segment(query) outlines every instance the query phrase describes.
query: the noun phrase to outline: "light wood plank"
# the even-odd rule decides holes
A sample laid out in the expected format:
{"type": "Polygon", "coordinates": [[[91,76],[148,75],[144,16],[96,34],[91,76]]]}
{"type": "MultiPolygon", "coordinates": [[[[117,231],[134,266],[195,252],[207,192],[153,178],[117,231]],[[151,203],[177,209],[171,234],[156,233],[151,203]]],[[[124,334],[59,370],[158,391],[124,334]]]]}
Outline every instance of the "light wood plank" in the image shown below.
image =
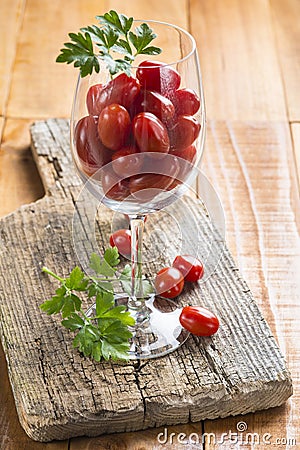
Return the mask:
{"type": "Polygon", "coordinates": [[[173,23],[184,28],[188,28],[188,17],[187,0],[176,0],[176,2],[169,0],[153,0],[150,2],[135,0],[130,0],[129,2],[125,2],[122,0],[106,0],[105,3],[106,10],[114,9],[127,15],[132,16],[136,19],[141,19],[145,20],[149,19],[161,21],[165,21],[169,23],[173,23]]]}
{"type": "Polygon", "coordinates": [[[0,343],[0,381],[1,385],[0,392],[0,448],[4,450],[68,450],[68,441],[57,442],[53,442],[49,444],[39,443],[32,441],[25,433],[21,427],[16,414],[14,401],[10,385],[7,374],[7,367],[4,352],[3,354],[2,346],[0,343]]]}
{"type": "Polygon", "coordinates": [[[1,143],[2,135],[4,127],[5,120],[4,117],[0,117],[0,141],[1,143]]]}
{"type": "MultiPolygon", "coordinates": [[[[239,124],[228,122],[224,124],[212,120],[210,127],[204,160],[204,169],[219,193],[225,212],[227,241],[236,258],[238,266],[248,282],[261,309],[278,341],[281,348],[285,355],[295,383],[296,392],[284,407],[251,415],[223,420],[205,422],[205,432],[215,432],[218,440],[228,430],[236,431],[236,423],[243,420],[248,424],[249,432],[256,432],[260,434],[271,433],[274,439],[283,437],[296,438],[300,422],[300,397],[297,388],[299,382],[300,360],[300,334],[298,325],[300,318],[299,294],[300,290],[299,270],[300,258],[299,239],[291,197],[295,182],[291,177],[292,151],[288,125],[260,123],[239,124]]],[[[217,445],[207,445],[207,449],[219,449],[217,445]]],[[[255,448],[265,449],[263,445],[255,448]]]]}
{"type": "Polygon", "coordinates": [[[251,1],[229,0],[224,1],[216,0],[190,0],[191,10],[191,30],[196,39],[202,67],[204,88],[208,117],[217,120],[281,120],[286,118],[286,111],[283,90],[277,56],[274,44],[274,39],[270,12],[266,1],[256,0],[251,1]]]}
{"type": "Polygon", "coordinates": [[[51,117],[66,117],[70,116],[71,107],[78,71],[72,67],[68,67],[64,64],[55,64],[55,59],[63,43],[68,41],[67,33],[71,31],[77,31],[82,26],[95,23],[94,16],[102,13],[111,8],[116,8],[134,16],[168,19],[182,25],[187,25],[187,18],[183,8],[185,1],[181,0],[175,3],[170,1],[164,2],[157,0],[148,4],[135,1],[127,5],[120,1],[102,1],[90,0],[88,6],[85,0],[74,0],[71,7],[63,8],[60,0],[54,0],[50,2],[42,3],[38,0],[27,0],[24,21],[19,40],[13,74],[11,91],[8,106],[8,116],[13,117],[34,117],[38,118],[51,117]],[[23,48],[27,48],[26,55],[23,48]]]}
{"type": "Polygon", "coordinates": [[[6,108],[6,104],[9,91],[12,73],[11,73],[15,55],[19,30],[23,15],[25,0],[15,0],[7,1],[5,0],[0,2],[0,59],[1,63],[0,68],[0,115],[4,115],[6,108]]]}
{"type": "MultiPolygon", "coordinates": [[[[292,135],[294,150],[294,154],[296,169],[298,180],[298,190],[300,186],[300,123],[294,123],[292,124],[291,125],[292,135]]],[[[299,194],[297,197],[298,197],[299,200],[299,194]]]]}
{"type": "Polygon", "coordinates": [[[297,0],[271,0],[270,2],[274,20],[274,27],[277,40],[278,56],[280,63],[282,76],[284,83],[287,106],[288,114],[290,121],[300,121],[300,92],[299,85],[300,63],[300,28],[299,24],[300,12],[300,2],[297,0]]]}
{"type": "Polygon", "coordinates": [[[90,0],[87,5],[86,0],[75,0],[67,6],[62,4],[60,0],[54,0],[50,2],[41,2],[37,0],[27,0],[26,8],[17,49],[16,58],[13,70],[12,82],[7,111],[8,116],[19,118],[33,117],[37,118],[48,117],[70,117],[72,99],[78,72],[72,68],[62,64],[55,63],[56,58],[63,43],[69,40],[67,34],[71,31],[77,31],[81,27],[93,22],[93,18],[102,9],[97,0],[90,0]]]}
{"type": "Polygon", "coordinates": [[[24,203],[29,203],[43,196],[44,192],[40,178],[33,160],[30,148],[30,141],[29,126],[32,120],[19,120],[7,119],[4,127],[2,143],[0,153],[0,196],[1,200],[0,205],[0,216],[3,216],[11,212],[24,203]]]}

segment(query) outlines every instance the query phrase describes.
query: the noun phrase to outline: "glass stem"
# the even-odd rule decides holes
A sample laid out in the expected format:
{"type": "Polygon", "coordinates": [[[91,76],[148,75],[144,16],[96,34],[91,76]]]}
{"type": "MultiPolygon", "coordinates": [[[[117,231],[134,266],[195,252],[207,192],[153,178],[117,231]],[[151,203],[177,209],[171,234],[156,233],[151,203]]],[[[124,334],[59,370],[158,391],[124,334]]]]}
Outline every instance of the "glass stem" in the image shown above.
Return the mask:
{"type": "Polygon", "coordinates": [[[128,302],[128,308],[136,310],[140,308],[143,301],[143,295],[142,272],[142,252],[143,238],[144,222],[145,216],[130,216],[131,238],[131,295],[128,302]]]}

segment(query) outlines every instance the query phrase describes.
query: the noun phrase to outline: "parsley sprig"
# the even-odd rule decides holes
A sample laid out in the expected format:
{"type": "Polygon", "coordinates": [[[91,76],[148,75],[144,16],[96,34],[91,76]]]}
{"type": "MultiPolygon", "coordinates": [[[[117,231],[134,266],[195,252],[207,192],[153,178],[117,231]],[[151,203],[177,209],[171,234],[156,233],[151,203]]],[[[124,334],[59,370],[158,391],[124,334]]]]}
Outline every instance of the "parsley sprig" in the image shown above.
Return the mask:
{"type": "Polygon", "coordinates": [[[74,63],[74,66],[80,68],[81,78],[90,74],[95,70],[97,74],[100,70],[99,59],[105,62],[112,77],[121,70],[129,75],[131,66],[137,55],[142,54],[153,55],[157,55],[161,53],[161,49],[155,46],[149,45],[157,36],[147,23],[143,23],[132,31],[133,17],[129,17],[112,10],[103,15],[95,16],[101,26],[93,25],[81,28],[79,33],[69,33],[71,42],[65,43],[56,61],[61,63],[66,62],[67,64],[74,63]],[[94,47],[93,42],[98,50],[98,54],[94,54],[94,47]],[[113,57],[122,54],[123,58],[117,57],[113,57]]]}
{"type": "MultiPolygon", "coordinates": [[[[124,305],[115,306],[114,297],[114,285],[120,281],[124,290],[129,293],[130,285],[130,268],[127,264],[121,272],[116,269],[120,261],[117,247],[110,247],[105,252],[103,258],[93,252],[90,259],[90,266],[94,273],[92,276],[87,276],[79,267],[75,267],[67,278],[62,278],[46,267],[41,270],[60,282],[61,286],[57,288],[53,297],[40,305],[41,309],[49,315],[61,313],[62,319],[61,324],[76,335],[73,341],[73,347],[78,349],[84,356],[92,358],[99,362],[102,358],[106,360],[110,358],[114,360],[128,359],[129,339],[133,336],[129,328],[134,325],[135,321],[124,305]],[[96,305],[95,315],[88,317],[82,308],[82,293],[90,299],[94,299],[96,305]]],[[[146,278],[143,282],[145,296],[154,289],[146,278]]]]}

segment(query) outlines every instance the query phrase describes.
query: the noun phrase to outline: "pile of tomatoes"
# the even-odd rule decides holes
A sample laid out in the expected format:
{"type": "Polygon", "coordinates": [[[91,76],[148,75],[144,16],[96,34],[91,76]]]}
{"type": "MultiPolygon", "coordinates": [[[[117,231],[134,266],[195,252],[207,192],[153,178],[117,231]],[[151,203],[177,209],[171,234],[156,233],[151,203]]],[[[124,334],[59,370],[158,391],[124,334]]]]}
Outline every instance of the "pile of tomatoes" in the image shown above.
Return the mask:
{"type": "Polygon", "coordinates": [[[200,131],[200,122],[194,117],[200,107],[200,101],[196,93],[190,89],[180,88],[181,80],[179,73],[173,68],[157,62],[143,61],[136,70],[136,77],[120,74],[106,84],[95,84],[88,90],[86,100],[88,115],[80,119],[76,125],[74,133],[74,141],[77,153],[79,169],[89,176],[94,174],[102,167],[102,187],[107,197],[120,201],[131,195],[138,197],[138,192],[147,188],[170,190],[185,180],[196,159],[196,148],[195,143],[200,131]],[[170,156],[163,161],[166,154],[170,156]]]}
{"type": "MultiPolygon", "coordinates": [[[[200,260],[192,256],[186,255],[180,255],[175,258],[171,267],[166,267],[160,270],[157,274],[154,283],[156,294],[169,299],[177,297],[183,290],[185,282],[196,282],[203,277],[204,272],[204,268],[200,260]]],[[[198,306],[184,306],[180,316],[180,322],[182,326],[193,334],[199,336],[209,336],[217,332],[219,325],[219,320],[212,312],[205,308],[198,306]]],[[[110,245],[118,248],[119,253],[128,258],[131,252],[131,234],[129,230],[125,229],[121,229],[110,235],[110,245]]]]}

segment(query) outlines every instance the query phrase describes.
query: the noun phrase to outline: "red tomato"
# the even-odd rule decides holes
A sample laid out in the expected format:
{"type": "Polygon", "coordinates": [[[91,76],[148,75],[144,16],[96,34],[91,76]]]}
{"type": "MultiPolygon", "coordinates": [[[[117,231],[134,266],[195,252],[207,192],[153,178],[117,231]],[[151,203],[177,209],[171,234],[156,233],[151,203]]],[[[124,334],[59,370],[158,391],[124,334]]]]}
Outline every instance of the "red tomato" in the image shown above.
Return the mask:
{"type": "Polygon", "coordinates": [[[118,104],[111,104],[103,109],[99,117],[98,124],[98,133],[101,140],[104,145],[110,149],[115,151],[121,148],[125,143],[129,136],[130,132],[130,126],[131,122],[129,114],[127,110],[122,106],[118,104]]]}
{"type": "Polygon", "coordinates": [[[140,91],[140,85],[138,80],[133,77],[129,77],[124,73],[122,73],[106,84],[98,84],[91,86],[88,92],[86,101],[89,114],[98,116],[105,107],[111,104],[116,103],[121,105],[128,109],[130,108],[133,102],[134,102],[140,91]]]}
{"type": "Polygon", "coordinates": [[[142,202],[150,201],[157,195],[164,191],[169,190],[169,186],[173,183],[180,169],[178,158],[172,155],[167,154],[161,159],[149,157],[145,154],[144,164],[141,170],[141,173],[133,177],[131,177],[129,187],[131,192],[135,198],[142,202]]]}
{"type": "Polygon", "coordinates": [[[143,90],[140,93],[135,103],[132,108],[134,115],[143,112],[149,112],[153,114],[159,118],[162,122],[169,123],[173,117],[175,112],[175,108],[172,102],[167,98],[163,96],[157,92],[143,90]]]}
{"type": "Polygon", "coordinates": [[[173,267],[167,267],[160,270],[157,274],[154,282],[156,293],[166,298],[173,298],[177,296],[182,292],[184,285],[184,278],[181,272],[177,269],[173,267]]]}
{"type": "Polygon", "coordinates": [[[198,136],[200,131],[200,124],[194,117],[190,116],[179,116],[175,125],[170,131],[170,136],[171,148],[176,150],[185,148],[191,145],[195,140],[198,136]]]}
{"type": "Polygon", "coordinates": [[[139,153],[139,151],[134,147],[125,147],[113,153],[112,160],[112,166],[117,175],[124,178],[129,177],[133,175],[137,175],[139,172],[143,164],[144,154],[139,153]]]}
{"type": "Polygon", "coordinates": [[[194,117],[190,116],[178,116],[176,122],[173,127],[169,130],[170,142],[171,149],[174,151],[181,150],[190,146],[195,140],[198,136],[200,131],[200,124],[194,117]]]}
{"type": "Polygon", "coordinates": [[[143,88],[151,91],[156,91],[163,94],[170,93],[176,90],[180,85],[181,79],[179,74],[173,67],[169,66],[164,63],[156,61],[143,61],[138,67],[136,74],[137,78],[140,82],[143,88]]]}
{"type": "Polygon", "coordinates": [[[102,186],[105,196],[109,198],[117,201],[121,201],[125,199],[130,195],[129,186],[128,180],[120,178],[111,168],[104,167],[102,170],[102,186]]]}
{"type": "Polygon", "coordinates": [[[177,186],[178,184],[182,184],[193,169],[197,151],[195,145],[191,145],[185,149],[179,150],[173,150],[168,154],[178,157],[179,166],[179,170],[176,178],[173,183],[168,189],[170,190],[177,186]]]}
{"type": "Polygon", "coordinates": [[[173,150],[168,154],[171,154],[179,158],[181,158],[191,163],[193,163],[195,160],[196,155],[197,151],[195,145],[191,145],[187,147],[182,149],[177,150],[173,150]]]}
{"type": "Polygon", "coordinates": [[[199,110],[200,106],[200,100],[196,93],[193,90],[184,88],[176,91],[175,92],[172,98],[176,111],[177,115],[187,115],[192,116],[199,110]]]}
{"type": "Polygon", "coordinates": [[[113,233],[110,237],[110,243],[111,247],[117,247],[119,253],[123,256],[128,258],[131,254],[131,233],[129,230],[125,229],[120,229],[113,233]]]}
{"type": "Polygon", "coordinates": [[[154,158],[150,155],[146,154],[145,156],[142,172],[145,173],[150,173],[155,174],[164,175],[168,177],[175,178],[177,175],[180,169],[179,159],[175,155],[168,153],[164,157],[160,159],[154,158]]]}
{"type": "Polygon", "coordinates": [[[212,335],[216,333],[219,327],[219,321],[217,317],[211,312],[205,308],[198,306],[185,306],[182,310],[181,314],[179,319],[182,326],[193,334],[197,336],[208,336],[212,335]]]}
{"type": "Polygon", "coordinates": [[[143,152],[168,153],[170,146],[169,138],[167,130],[164,124],[152,113],[143,112],[136,115],[132,123],[132,126],[134,137],[142,153],[143,152]]]}
{"type": "Polygon", "coordinates": [[[204,272],[204,268],[200,260],[192,256],[186,255],[177,256],[173,262],[172,266],[180,270],[184,277],[185,281],[195,282],[199,280],[203,276],[204,272]]]}
{"type": "Polygon", "coordinates": [[[79,120],[74,131],[74,138],[76,150],[80,161],[81,169],[89,176],[93,175],[93,174],[110,160],[110,151],[108,151],[100,141],[97,130],[97,122],[93,116],[86,116],[79,120]]]}
{"type": "Polygon", "coordinates": [[[173,181],[173,178],[157,174],[149,173],[151,174],[142,174],[134,176],[130,178],[129,187],[130,191],[137,200],[143,203],[151,201],[155,197],[163,191],[166,191],[170,185],[173,181]]]}

